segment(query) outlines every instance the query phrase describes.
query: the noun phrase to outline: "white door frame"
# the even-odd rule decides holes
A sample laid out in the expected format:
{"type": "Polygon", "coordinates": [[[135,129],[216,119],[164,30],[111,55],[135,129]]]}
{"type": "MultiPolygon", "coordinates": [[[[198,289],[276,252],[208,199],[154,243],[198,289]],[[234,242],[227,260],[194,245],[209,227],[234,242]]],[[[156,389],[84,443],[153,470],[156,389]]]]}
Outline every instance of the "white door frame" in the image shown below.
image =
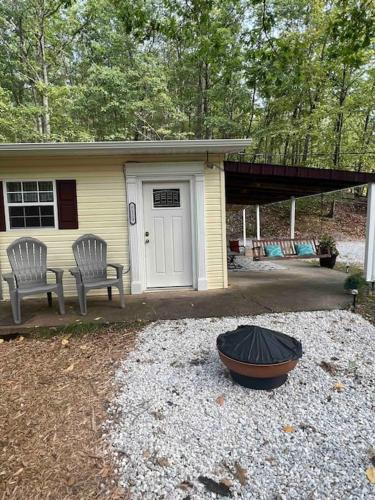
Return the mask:
{"type": "Polygon", "coordinates": [[[128,218],[129,245],[131,272],[131,294],[138,294],[146,291],[146,262],[144,242],[143,187],[143,182],[174,182],[185,181],[189,182],[191,202],[192,246],[192,258],[193,288],[199,290],[207,290],[206,246],[205,223],[205,193],[204,162],[177,162],[149,163],[136,163],[130,162],[125,165],[126,190],[128,208],[130,203],[135,203],[136,209],[136,222],[133,226],[128,218]]]}

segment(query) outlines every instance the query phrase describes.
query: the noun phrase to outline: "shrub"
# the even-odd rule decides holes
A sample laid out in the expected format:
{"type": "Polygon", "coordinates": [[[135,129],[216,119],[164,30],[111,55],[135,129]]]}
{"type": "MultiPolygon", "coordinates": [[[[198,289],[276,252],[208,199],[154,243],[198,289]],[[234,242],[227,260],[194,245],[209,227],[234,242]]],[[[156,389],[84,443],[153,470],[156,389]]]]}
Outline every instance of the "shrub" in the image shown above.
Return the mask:
{"type": "Polygon", "coordinates": [[[359,290],[365,286],[366,285],[366,281],[361,272],[356,272],[347,277],[344,284],[344,288],[347,290],[351,290],[355,289],[359,290]]]}

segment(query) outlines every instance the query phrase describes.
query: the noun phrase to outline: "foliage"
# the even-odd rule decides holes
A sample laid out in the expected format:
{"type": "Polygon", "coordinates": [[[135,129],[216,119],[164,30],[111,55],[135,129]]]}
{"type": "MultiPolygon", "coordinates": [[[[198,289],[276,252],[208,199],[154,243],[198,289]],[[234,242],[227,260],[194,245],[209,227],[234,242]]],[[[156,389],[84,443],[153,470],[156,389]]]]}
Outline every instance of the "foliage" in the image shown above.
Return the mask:
{"type": "Polygon", "coordinates": [[[328,1],[321,0],[132,0],[3,0],[0,5],[0,141],[74,141],[130,139],[136,140],[180,138],[250,137],[254,140],[245,157],[253,161],[370,170],[375,167],[375,79],[374,56],[375,6],[367,0],[328,1]]]}
{"type": "Polygon", "coordinates": [[[319,246],[323,249],[324,249],[328,250],[331,255],[335,255],[338,256],[339,252],[336,245],[336,242],[333,236],[325,234],[319,240],[319,246]]]}
{"type": "Polygon", "coordinates": [[[363,275],[363,272],[359,271],[359,272],[352,273],[351,275],[347,277],[344,284],[344,288],[347,290],[359,290],[365,286],[366,286],[366,281],[363,275]]]}

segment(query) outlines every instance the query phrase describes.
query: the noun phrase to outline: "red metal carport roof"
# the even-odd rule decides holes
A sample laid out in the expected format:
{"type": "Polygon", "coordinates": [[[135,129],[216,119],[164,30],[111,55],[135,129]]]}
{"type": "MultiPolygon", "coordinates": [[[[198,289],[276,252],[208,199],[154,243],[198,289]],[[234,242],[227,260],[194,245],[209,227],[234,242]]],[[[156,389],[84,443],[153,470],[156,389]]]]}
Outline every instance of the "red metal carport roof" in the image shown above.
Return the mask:
{"type": "Polygon", "coordinates": [[[297,167],[277,165],[229,161],[225,161],[224,165],[226,185],[226,201],[231,204],[252,205],[262,205],[287,200],[292,196],[301,197],[314,195],[348,188],[375,182],[375,173],[366,173],[350,171],[303,167],[297,167]]]}

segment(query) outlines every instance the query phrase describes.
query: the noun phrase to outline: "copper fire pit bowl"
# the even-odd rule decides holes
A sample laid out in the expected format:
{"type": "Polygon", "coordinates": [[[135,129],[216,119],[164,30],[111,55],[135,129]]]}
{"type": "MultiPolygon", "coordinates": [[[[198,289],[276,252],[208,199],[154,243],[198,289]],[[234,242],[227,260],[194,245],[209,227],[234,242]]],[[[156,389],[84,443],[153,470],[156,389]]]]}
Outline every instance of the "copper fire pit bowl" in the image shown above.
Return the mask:
{"type": "Polygon", "coordinates": [[[220,335],[217,340],[217,345],[220,358],[223,363],[230,371],[232,378],[238,383],[249,388],[267,390],[279,387],[286,382],[289,372],[295,368],[302,353],[302,346],[299,341],[282,333],[255,326],[244,325],[233,331],[220,335]],[[241,359],[236,359],[228,354],[230,353],[241,359]]]}

